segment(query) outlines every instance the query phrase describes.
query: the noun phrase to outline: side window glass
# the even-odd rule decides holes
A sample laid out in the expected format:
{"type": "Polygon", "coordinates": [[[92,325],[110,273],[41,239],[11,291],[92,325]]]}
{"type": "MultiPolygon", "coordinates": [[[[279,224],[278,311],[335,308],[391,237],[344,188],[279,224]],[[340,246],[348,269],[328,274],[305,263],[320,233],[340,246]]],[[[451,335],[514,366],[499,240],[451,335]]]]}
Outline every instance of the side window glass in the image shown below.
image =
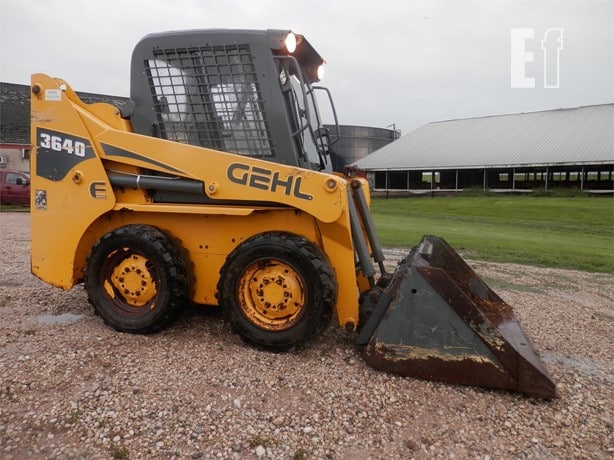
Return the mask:
{"type": "Polygon", "coordinates": [[[12,185],[16,185],[21,184],[21,176],[18,175],[13,173],[7,173],[6,179],[6,183],[12,185]]]}
{"type": "Polygon", "coordinates": [[[269,121],[265,115],[265,102],[258,82],[255,63],[249,45],[205,46],[176,49],[166,49],[153,53],[159,58],[145,60],[151,94],[154,99],[154,106],[162,138],[255,157],[269,157],[275,154],[269,126],[269,121]]]}
{"type": "Polygon", "coordinates": [[[166,61],[156,60],[148,60],[152,88],[155,93],[154,107],[162,126],[164,138],[178,142],[189,143],[189,133],[195,131],[194,119],[188,109],[188,89],[190,85],[190,79],[179,69],[170,65],[166,61]]]}

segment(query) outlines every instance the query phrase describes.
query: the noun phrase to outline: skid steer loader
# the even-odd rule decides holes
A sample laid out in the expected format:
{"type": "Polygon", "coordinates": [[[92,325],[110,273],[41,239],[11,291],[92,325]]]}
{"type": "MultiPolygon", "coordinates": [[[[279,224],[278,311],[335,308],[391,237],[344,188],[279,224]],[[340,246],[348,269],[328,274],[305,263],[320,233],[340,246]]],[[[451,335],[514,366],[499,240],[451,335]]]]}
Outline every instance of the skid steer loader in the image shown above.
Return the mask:
{"type": "Polygon", "coordinates": [[[66,290],[83,281],[90,302],[105,322],[120,332],[151,333],[170,325],[188,303],[220,306],[232,327],[247,343],[273,350],[286,350],[317,335],[335,315],[339,326],[356,335],[367,362],[375,367],[407,376],[510,390],[544,398],[556,397],[556,388],[536,352],[509,308],[442,239],[427,235],[391,274],[386,272],[381,249],[369,211],[369,190],[365,180],[345,178],[331,172],[329,154],[337,136],[323,127],[316,94],[334,110],[329,91],[319,86],[324,61],[305,37],[286,30],[195,30],[147,35],[135,46],[132,59],[130,103],[119,108],[105,103],[85,104],[64,80],[33,74],[31,87],[32,185],[31,270],[38,278],[66,290]]]}

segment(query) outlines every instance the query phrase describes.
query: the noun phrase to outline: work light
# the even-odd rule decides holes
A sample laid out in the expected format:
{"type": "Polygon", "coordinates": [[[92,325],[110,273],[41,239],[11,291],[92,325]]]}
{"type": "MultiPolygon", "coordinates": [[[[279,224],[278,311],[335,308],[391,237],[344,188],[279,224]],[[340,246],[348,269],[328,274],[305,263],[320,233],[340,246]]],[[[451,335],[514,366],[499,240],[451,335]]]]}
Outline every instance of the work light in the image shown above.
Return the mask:
{"type": "Polygon", "coordinates": [[[296,49],[297,43],[297,39],[295,34],[291,32],[289,33],[288,33],[285,39],[285,46],[286,48],[289,53],[293,53],[296,49]]]}
{"type": "Polygon", "coordinates": [[[324,64],[321,64],[317,69],[317,77],[318,81],[322,80],[324,77],[325,72],[325,68],[324,64]]]}

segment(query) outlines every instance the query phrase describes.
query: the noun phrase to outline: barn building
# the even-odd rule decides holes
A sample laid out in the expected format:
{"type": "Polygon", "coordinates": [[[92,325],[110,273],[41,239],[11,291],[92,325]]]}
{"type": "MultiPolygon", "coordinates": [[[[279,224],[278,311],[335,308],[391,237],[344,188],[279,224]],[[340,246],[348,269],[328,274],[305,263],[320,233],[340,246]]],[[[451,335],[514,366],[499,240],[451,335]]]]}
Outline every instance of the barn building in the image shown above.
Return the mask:
{"type": "MultiPolygon", "coordinates": [[[[333,166],[336,171],[342,171],[349,166],[365,174],[375,192],[413,194],[458,192],[469,188],[508,192],[525,192],[533,190],[572,187],[592,193],[614,193],[614,103],[575,108],[434,122],[429,123],[402,137],[397,130],[360,126],[340,125],[340,140],[334,147],[333,166]]],[[[30,86],[1,82],[0,87],[0,168],[29,171],[30,141],[29,123],[30,99],[30,86]]],[[[128,102],[127,98],[87,93],[77,93],[86,102],[107,102],[120,107],[128,102]]]]}
{"type": "Polygon", "coordinates": [[[485,190],[507,192],[528,192],[536,189],[575,188],[593,193],[614,193],[614,103],[574,108],[434,122],[427,124],[355,162],[352,167],[366,174],[374,191],[421,194],[448,193],[477,188],[485,190]]]}
{"type": "Polygon", "coordinates": [[[29,171],[30,141],[29,125],[30,109],[30,103],[29,86],[6,83],[0,83],[0,167],[18,171],[29,171]]]}

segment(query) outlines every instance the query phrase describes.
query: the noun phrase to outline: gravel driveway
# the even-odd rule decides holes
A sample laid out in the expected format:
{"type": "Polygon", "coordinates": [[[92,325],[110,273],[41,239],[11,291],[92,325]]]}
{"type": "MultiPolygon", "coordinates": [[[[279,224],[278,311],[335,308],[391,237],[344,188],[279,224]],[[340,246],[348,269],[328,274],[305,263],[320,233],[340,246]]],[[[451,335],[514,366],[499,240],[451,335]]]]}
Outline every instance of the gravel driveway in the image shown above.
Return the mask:
{"type": "MultiPolygon", "coordinates": [[[[200,309],[186,312],[174,327],[150,337],[117,333],[105,326],[89,306],[81,285],[68,292],[44,284],[29,273],[29,213],[0,212],[0,459],[123,458],[197,459],[202,458],[372,459],[413,458],[613,458],[614,353],[614,275],[543,269],[517,265],[471,262],[476,271],[512,306],[558,386],[561,398],[549,403],[515,394],[427,382],[384,374],[365,365],[352,343],[352,338],[333,325],[312,346],[286,354],[265,353],[244,345],[215,310],[200,309]]],[[[387,251],[393,260],[398,252],[387,251]]]]}

